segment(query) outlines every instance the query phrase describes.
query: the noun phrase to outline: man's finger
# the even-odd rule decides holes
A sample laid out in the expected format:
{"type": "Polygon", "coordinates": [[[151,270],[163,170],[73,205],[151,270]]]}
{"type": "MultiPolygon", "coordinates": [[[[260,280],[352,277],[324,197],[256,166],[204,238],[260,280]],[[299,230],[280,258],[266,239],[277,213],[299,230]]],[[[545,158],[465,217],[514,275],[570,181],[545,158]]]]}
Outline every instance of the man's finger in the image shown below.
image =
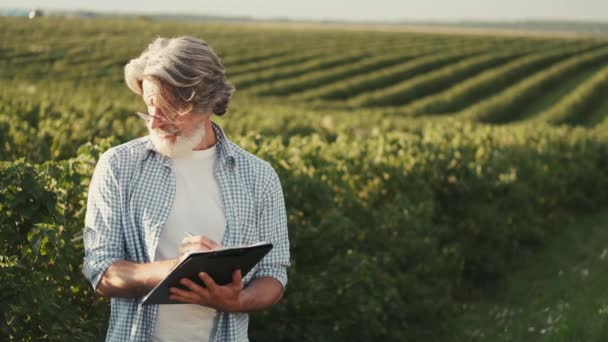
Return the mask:
{"type": "Polygon", "coordinates": [[[207,288],[210,292],[214,292],[217,288],[218,286],[215,282],[207,273],[203,272],[201,272],[200,274],[199,272],[199,277],[205,284],[207,288]]]}
{"type": "Polygon", "coordinates": [[[233,272],[232,280],[232,284],[238,288],[238,289],[242,289],[243,288],[242,275],[240,269],[238,269],[233,272]]]}
{"type": "Polygon", "coordinates": [[[201,239],[205,237],[204,235],[194,235],[192,236],[188,236],[183,238],[182,242],[187,243],[198,243],[201,239]]]}
{"type": "Polygon", "coordinates": [[[209,290],[202,287],[187,278],[182,278],[179,283],[187,287],[191,292],[188,293],[193,293],[206,300],[208,298],[209,294],[209,290]]]}
{"type": "Polygon", "coordinates": [[[182,240],[182,244],[186,244],[197,243],[199,242],[201,236],[199,235],[195,235],[197,236],[192,236],[184,237],[182,240]]]}
{"type": "Polygon", "coordinates": [[[169,291],[172,295],[176,295],[187,299],[194,302],[198,300],[201,297],[196,293],[189,291],[182,290],[175,287],[170,287],[169,291]]]}
{"type": "Polygon", "coordinates": [[[192,299],[185,297],[177,295],[171,295],[170,294],[169,299],[178,301],[188,303],[197,303],[192,300],[192,299]]]}
{"type": "Polygon", "coordinates": [[[193,239],[191,238],[185,238],[182,242],[180,246],[180,247],[184,248],[190,246],[199,244],[198,243],[198,241],[194,242],[196,241],[186,240],[189,239],[193,239]]]}
{"type": "Polygon", "coordinates": [[[186,245],[182,244],[179,249],[179,253],[182,254],[186,253],[188,250],[186,245]]]}
{"type": "Polygon", "coordinates": [[[216,248],[220,248],[221,246],[221,245],[214,241],[210,239],[205,236],[200,236],[202,237],[202,241],[208,246],[212,249],[216,248]]]}
{"type": "MultiPolygon", "coordinates": [[[[182,246],[187,245],[197,246],[201,246],[206,249],[212,249],[219,248],[222,246],[221,245],[214,241],[203,235],[196,235],[198,236],[187,237],[182,240],[182,246]]],[[[197,248],[200,249],[202,248],[197,248]]]]}

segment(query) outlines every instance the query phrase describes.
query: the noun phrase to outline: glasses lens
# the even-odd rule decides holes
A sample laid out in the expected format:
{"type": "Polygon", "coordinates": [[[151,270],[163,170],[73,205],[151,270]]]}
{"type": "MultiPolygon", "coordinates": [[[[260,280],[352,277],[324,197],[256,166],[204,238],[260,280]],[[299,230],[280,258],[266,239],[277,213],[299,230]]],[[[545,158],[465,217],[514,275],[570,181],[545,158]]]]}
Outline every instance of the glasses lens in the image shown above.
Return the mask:
{"type": "Polygon", "coordinates": [[[147,122],[151,121],[153,117],[159,118],[164,122],[171,123],[171,124],[175,123],[175,118],[167,118],[163,116],[153,116],[149,114],[141,112],[135,112],[138,116],[147,122]]]}

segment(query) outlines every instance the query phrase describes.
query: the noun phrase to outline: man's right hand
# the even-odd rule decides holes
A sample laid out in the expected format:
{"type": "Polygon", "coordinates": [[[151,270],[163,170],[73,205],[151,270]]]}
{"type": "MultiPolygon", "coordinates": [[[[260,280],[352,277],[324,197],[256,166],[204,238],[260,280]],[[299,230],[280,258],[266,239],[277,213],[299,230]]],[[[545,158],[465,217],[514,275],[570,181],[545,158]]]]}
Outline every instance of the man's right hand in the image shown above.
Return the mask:
{"type": "Polygon", "coordinates": [[[186,238],[182,242],[180,249],[180,255],[176,258],[146,263],[137,263],[124,260],[120,260],[110,265],[103,275],[95,291],[106,297],[139,297],[144,295],[157,285],[167,274],[168,272],[180,262],[187,252],[192,251],[205,251],[222,247],[219,244],[204,236],[200,235],[186,238]]]}
{"type": "Polygon", "coordinates": [[[206,251],[221,248],[221,245],[203,235],[193,236],[184,238],[180,247],[179,250],[180,255],[176,259],[176,265],[180,263],[185,257],[188,252],[195,251],[206,251]]]}

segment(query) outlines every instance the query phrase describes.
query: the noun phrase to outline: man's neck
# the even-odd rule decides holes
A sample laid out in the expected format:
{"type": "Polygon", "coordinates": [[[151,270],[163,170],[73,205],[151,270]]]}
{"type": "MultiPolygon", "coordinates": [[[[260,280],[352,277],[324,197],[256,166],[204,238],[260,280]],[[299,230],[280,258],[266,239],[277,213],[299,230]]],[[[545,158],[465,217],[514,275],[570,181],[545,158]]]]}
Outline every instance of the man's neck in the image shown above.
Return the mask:
{"type": "Polygon", "coordinates": [[[217,141],[216,135],[211,123],[211,120],[208,118],[204,120],[205,134],[202,140],[198,145],[193,148],[193,150],[202,150],[207,149],[215,145],[217,141]]]}

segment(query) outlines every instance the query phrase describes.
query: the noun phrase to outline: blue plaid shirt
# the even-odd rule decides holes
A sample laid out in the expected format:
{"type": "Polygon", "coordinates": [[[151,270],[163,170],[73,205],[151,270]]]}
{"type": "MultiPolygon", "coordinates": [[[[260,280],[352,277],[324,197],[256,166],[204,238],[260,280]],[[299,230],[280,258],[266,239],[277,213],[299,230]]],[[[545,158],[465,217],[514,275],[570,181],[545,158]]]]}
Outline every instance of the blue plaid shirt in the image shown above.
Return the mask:
{"type": "MultiPolygon", "coordinates": [[[[107,268],[116,261],[126,260],[138,263],[148,263],[153,260],[160,234],[175,199],[176,181],[172,166],[172,160],[156,151],[150,138],[146,136],[109,149],[100,157],[90,183],[83,236],[85,249],[83,273],[95,289],[107,268]]],[[[227,139],[219,125],[211,123],[216,136],[217,162],[214,172],[218,180],[226,221],[226,227],[221,246],[230,246],[265,241],[273,242],[274,248],[243,279],[245,287],[253,279],[269,276],[275,278],[285,287],[287,280],[286,268],[290,266],[290,259],[286,212],[281,184],[277,174],[270,164],[239,147],[227,139]]],[[[112,298],[110,319],[106,341],[151,341],[159,305],[141,305],[141,298],[112,298]]],[[[219,312],[218,325],[215,341],[248,341],[248,314],[219,312]]]]}

